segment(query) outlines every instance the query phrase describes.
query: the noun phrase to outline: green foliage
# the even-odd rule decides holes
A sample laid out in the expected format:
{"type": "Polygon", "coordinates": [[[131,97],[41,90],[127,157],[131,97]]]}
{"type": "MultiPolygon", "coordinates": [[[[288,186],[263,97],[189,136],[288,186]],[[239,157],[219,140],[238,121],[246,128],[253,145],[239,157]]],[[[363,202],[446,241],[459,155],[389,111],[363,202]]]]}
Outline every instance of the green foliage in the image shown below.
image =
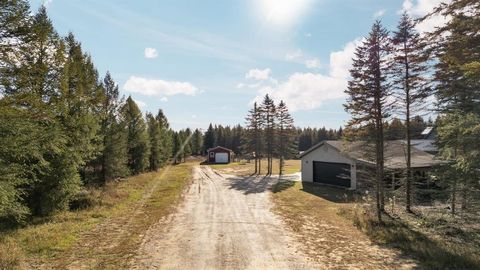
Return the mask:
{"type": "Polygon", "coordinates": [[[145,171],[149,165],[149,160],[150,150],[148,134],[144,119],[140,110],[132,98],[128,97],[121,110],[122,115],[122,119],[124,122],[128,132],[128,164],[130,171],[134,174],[138,174],[145,171]]]}

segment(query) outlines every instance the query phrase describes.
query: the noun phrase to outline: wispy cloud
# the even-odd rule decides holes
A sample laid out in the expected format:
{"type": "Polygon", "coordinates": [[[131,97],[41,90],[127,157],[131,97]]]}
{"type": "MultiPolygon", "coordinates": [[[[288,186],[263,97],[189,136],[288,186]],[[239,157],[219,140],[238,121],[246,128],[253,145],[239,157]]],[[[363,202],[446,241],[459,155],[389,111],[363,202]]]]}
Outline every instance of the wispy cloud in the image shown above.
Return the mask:
{"type": "Polygon", "coordinates": [[[314,59],[309,59],[305,61],[305,65],[307,68],[314,69],[319,68],[321,67],[321,63],[319,59],[317,58],[312,58],[314,59]]]}
{"type": "Polygon", "coordinates": [[[156,58],[158,57],[158,53],[156,49],[155,48],[151,48],[147,47],[146,49],[145,47],[144,54],[145,58],[151,59],[156,58]]]}
{"type": "Polygon", "coordinates": [[[262,70],[258,69],[252,69],[248,71],[245,75],[245,79],[265,80],[269,79],[271,71],[269,68],[267,68],[262,70]]]}
{"type": "Polygon", "coordinates": [[[373,14],[373,18],[375,19],[380,18],[384,16],[386,12],[386,9],[382,9],[377,11],[373,14]]]}
{"type": "Polygon", "coordinates": [[[352,64],[352,59],[354,55],[355,47],[361,42],[360,38],[353,41],[347,43],[341,51],[333,52],[330,55],[330,68],[328,74],[314,73],[303,73],[297,72],[290,75],[286,81],[280,82],[276,85],[272,85],[260,88],[257,95],[252,102],[261,100],[265,94],[269,94],[272,98],[278,102],[284,100],[292,111],[309,110],[319,108],[325,101],[342,99],[345,96],[344,91],[346,89],[349,76],[349,70],[352,64]]]}
{"type": "Polygon", "coordinates": [[[140,77],[131,76],[127,81],[123,87],[125,91],[133,93],[138,93],[147,96],[152,96],[160,98],[164,102],[168,96],[181,95],[194,96],[198,92],[198,88],[188,82],[169,81],[156,79],[148,79],[140,77]]]}

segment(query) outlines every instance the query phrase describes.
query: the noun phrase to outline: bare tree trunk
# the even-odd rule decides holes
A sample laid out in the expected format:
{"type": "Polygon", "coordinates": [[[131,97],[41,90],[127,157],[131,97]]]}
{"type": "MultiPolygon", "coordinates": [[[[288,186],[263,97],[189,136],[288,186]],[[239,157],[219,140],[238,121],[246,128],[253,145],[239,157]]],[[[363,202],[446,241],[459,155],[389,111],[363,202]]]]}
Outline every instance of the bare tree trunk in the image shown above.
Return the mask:
{"type": "Polygon", "coordinates": [[[462,176],[464,177],[463,182],[464,180],[462,191],[462,201],[461,208],[462,210],[466,210],[467,209],[468,193],[468,179],[466,175],[462,176]]]}
{"type": "Polygon", "coordinates": [[[456,211],[456,200],[457,184],[457,180],[456,176],[454,176],[454,180],[452,190],[452,194],[451,211],[452,215],[455,215],[456,211]]]}

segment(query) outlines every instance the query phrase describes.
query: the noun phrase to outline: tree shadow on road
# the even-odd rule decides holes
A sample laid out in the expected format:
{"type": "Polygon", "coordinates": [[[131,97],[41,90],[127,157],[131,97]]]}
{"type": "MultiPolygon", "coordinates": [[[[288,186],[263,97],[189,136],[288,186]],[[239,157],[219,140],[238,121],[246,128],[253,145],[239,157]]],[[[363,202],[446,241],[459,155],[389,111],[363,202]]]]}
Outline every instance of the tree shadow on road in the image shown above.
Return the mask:
{"type": "Polygon", "coordinates": [[[277,181],[277,177],[263,176],[257,176],[254,175],[246,177],[237,176],[228,178],[228,182],[229,188],[241,191],[247,195],[249,194],[262,193],[270,189],[277,181]]]}

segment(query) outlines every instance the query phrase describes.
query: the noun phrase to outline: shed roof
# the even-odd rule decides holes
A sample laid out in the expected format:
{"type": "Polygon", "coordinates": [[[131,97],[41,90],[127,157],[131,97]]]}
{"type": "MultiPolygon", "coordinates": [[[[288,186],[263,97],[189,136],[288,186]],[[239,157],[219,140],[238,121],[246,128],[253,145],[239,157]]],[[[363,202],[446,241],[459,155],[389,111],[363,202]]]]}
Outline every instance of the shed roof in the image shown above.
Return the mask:
{"type": "MultiPolygon", "coordinates": [[[[363,141],[350,142],[346,141],[338,141],[326,140],[328,141],[323,141],[304,152],[301,157],[307,155],[324,144],[328,144],[336,149],[344,155],[352,159],[368,164],[374,164],[375,154],[374,145],[368,143],[363,141]]],[[[385,167],[392,169],[406,168],[406,144],[400,140],[385,141],[385,149],[384,153],[385,157],[385,167]]],[[[411,148],[411,166],[414,168],[419,168],[430,167],[441,164],[443,162],[435,159],[434,156],[413,146],[411,148]]]]}
{"type": "Polygon", "coordinates": [[[232,150],[224,147],[218,146],[211,148],[206,151],[209,152],[217,150],[222,150],[230,152],[234,152],[232,150]]]}

